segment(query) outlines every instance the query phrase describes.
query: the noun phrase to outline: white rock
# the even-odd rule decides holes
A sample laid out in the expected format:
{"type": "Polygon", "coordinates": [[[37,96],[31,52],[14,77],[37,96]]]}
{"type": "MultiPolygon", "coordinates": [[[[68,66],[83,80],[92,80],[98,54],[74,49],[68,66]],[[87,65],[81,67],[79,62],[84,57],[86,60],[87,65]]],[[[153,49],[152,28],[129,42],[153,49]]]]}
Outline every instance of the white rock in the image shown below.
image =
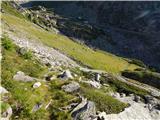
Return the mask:
{"type": "Polygon", "coordinates": [[[0,86],[0,94],[4,94],[9,92],[4,88],[5,87],[0,86]]]}
{"type": "Polygon", "coordinates": [[[39,82],[37,82],[33,84],[33,88],[37,88],[41,86],[41,83],[39,82]]]}
{"type": "Polygon", "coordinates": [[[117,92],[115,93],[114,93],[113,97],[118,98],[120,98],[120,94],[117,92]]]}
{"type": "Polygon", "coordinates": [[[62,78],[67,79],[73,79],[73,76],[72,76],[70,71],[68,70],[67,70],[62,73],[63,74],[59,76],[62,78]]]}
{"type": "Polygon", "coordinates": [[[79,80],[81,82],[86,83],[90,85],[95,88],[100,89],[101,88],[101,84],[99,82],[90,80],[89,81],[79,80]]]}

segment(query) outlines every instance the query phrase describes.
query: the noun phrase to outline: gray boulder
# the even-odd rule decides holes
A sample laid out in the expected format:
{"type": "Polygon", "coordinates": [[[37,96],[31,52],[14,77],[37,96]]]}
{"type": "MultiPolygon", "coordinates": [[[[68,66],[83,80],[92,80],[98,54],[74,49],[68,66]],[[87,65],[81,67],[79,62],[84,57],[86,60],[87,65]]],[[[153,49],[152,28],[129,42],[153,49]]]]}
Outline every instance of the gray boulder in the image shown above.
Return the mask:
{"type": "Polygon", "coordinates": [[[140,102],[141,98],[140,96],[136,95],[134,97],[134,101],[136,102],[140,102]]]}
{"type": "Polygon", "coordinates": [[[25,48],[23,47],[22,46],[19,50],[19,52],[22,56],[23,55],[29,51],[25,48]]]}
{"type": "Polygon", "coordinates": [[[78,90],[80,87],[79,83],[75,82],[72,82],[66,85],[63,85],[62,88],[65,92],[71,93],[78,90]]]}
{"type": "Polygon", "coordinates": [[[87,101],[87,99],[82,99],[82,101],[71,113],[71,114],[73,118],[73,120],[92,120],[96,118],[96,108],[94,102],[90,101],[87,101]]]}
{"type": "Polygon", "coordinates": [[[18,71],[13,77],[14,80],[27,82],[32,81],[36,80],[35,79],[35,78],[29,76],[24,74],[24,72],[20,71],[18,71]]]}

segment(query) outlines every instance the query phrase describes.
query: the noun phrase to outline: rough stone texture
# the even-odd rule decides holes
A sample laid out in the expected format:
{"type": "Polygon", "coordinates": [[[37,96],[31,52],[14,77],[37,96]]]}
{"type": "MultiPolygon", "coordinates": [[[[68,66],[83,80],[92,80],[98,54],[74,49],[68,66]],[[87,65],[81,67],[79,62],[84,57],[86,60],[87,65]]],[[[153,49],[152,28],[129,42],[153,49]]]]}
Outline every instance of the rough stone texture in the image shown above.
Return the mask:
{"type": "Polygon", "coordinates": [[[85,107],[87,107],[84,109],[87,109],[83,111],[79,117],[81,120],[94,120],[92,119],[96,118],[96,108],[94,102],[90,101],[88,101],[88,102],[85,107]]]}
{"type": "Polygon", "coordinates": [[[13,76],[13,79],[18,81],[22,81],[26,82],[33,81],[36,79],[34,78],[24,74],[24,72],[20,71],[19,70],[16,74],[16,75],[13,76]]]}
{"type": "Polygon", "coordinates": [[[9,92],[4,88],[5,87],[0,86],[0,94],[4,94],[9,92]]]}
{"type": "Polygon", "coordinates": [[[66,85],[63,85],[62,88],[65,92],[71,93],[78,90],[80,87],[79,83],[75,82],[72,82],[66,85]]]}
{"type": "Polygon", "coordinates": [[[71,114],[73,118],[73,120],[94,120],[92,119],[96,118],[96,110],[94,102],[88,101],[87,100],[87,99],[82,98],[82,102],[75,108],[73,110],[71,113],[71,114]]]}

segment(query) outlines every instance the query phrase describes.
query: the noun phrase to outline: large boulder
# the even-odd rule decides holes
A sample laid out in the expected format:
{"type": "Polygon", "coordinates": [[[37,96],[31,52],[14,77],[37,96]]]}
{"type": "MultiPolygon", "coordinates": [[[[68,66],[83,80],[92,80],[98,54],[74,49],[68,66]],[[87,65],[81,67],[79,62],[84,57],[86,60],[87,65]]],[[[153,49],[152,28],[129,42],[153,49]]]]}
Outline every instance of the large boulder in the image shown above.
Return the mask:
{"type": "Polygon", "coordinates": [[[92,120],[96,118],[96,108],[94,102],[90,101],[86,101],[88,100],[83,98],[81,103],[75,108],[73,110],[71,113],[71,114],[73,118],[73,120],[92,120]]]}
{"type": "Polygon", "coordinates": [[[65,92],[71,93],[78,90],[80,87],[79,83],[75,82],[72,82],[66,85],[63,85],[62,88],[65,92]]]}
{"type": "Polygon", "coordinates": [[[35,80],[36,79],[27,75],[25,75],[25,73],[21,71],[18,71],[13,77],[14,80],[27,82],[32,81],[33,81],[35,80]]]}
{"type": "Polygon", "coordinates": [[[0,86],[0,94],[4,94],[9,92],[4,88],[5,87],[0,86]]]}

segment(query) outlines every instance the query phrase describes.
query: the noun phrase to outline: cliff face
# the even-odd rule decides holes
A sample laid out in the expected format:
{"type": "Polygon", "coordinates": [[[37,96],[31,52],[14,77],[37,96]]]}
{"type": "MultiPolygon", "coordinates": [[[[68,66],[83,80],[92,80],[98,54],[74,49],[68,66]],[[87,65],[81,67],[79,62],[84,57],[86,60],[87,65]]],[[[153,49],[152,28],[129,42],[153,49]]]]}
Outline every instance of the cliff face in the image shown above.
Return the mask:
{"type": "Polygon", "coordinates": [[[56,14],[66,19],[57,20],[58,25],[58,29],[63,33],[70,37],[78,38],[80,41],[85,43],[90,46],[113,53],[120,56],[134,58],[141,60],[150,66],[154,67],[160,70],[160,66],[158,65],[160,60],[160,40],[159,36],[160,28],[160,2],[113,2],[115,1],[110,2],[106,2],[102,1],[103,2],[32,2],[29,4],[22,5],[25,6],[36,6],[41,5],[52,10],[56,14]],[[89,29],[88,26],[92,26],[89,29]]]}

